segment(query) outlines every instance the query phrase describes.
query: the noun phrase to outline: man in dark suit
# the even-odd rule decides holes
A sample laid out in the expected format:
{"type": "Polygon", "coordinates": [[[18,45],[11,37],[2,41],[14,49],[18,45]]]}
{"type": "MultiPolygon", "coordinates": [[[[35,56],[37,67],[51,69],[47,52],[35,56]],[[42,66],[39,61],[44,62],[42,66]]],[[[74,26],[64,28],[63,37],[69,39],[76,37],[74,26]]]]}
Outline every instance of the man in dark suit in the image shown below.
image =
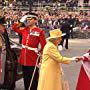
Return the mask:
{"type": "Polygon", "coordinates": [[[70,23],[69,25],[68,20],[69,19],[65,18],[63,24],[62,22],[61,29],[62,33],[66,33],[66,35],[62,37],[62,40],[60,44],[63,46],[64,40],[66,40],[65,47],[67,50],[68,48],[68,41],[70,34],[70,23]]]}

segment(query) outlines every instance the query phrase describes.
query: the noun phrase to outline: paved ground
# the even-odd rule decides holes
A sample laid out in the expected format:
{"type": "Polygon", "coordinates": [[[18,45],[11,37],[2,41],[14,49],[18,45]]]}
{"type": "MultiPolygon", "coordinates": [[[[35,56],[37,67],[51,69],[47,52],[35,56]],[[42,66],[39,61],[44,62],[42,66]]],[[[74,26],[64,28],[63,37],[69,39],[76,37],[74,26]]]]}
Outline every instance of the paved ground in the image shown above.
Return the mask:
{"type": "MultiPolygon", "coordinates": [[[[90,39],[72,39],[70,40],[69,41],[69,49],[68,50],[64,49],[63,48],[62,54],[63,56],[67,56],[71,57],[74,56],[81,55],[86,52],[90,49],[90,39]]],[[[63,65],[62,64],[65,75],[65,78],[67,78],[69,82],[70,86],[70,90],[75,90],[76,85],[78,77],[81,64],[81,62],[75,63],[77,62],[73,62],[69,65],[63,65]]],[[[23,84],[23,80],[22,79],[16,82],[16,89],[14,90],[24,90],[23,84]]]]}

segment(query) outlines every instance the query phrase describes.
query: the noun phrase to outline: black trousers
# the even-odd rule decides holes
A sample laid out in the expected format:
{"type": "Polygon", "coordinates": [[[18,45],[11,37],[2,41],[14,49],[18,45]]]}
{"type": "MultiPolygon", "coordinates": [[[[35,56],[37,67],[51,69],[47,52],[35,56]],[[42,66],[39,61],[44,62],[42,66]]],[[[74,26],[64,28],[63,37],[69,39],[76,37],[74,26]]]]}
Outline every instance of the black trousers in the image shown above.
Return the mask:
{"type": "Polygon", "coordinates": [[[20,34],[18,34],[19,38],[19,44],[23,43],[22,42],[22,35],[20,34]]]}
{"type": "MultiPolygon", "coordinates": [[[[35,67],[33,66],[22,66],[23,75],[24,83],[25,90],[29,90],[30,80],[31,82],[32,75],[35,67]]],[[[32,84],[31,89],[30,90],[37,90],[38,80],[38,76],[39,76],[38,72],[38,68],[37,67],[35,74],[32,84]]]]}
{"type": "Polygon", "coordinates": [[[63,46],[65,40],[66,40],[65,44],[65,48],[68,49],[68,38],[62,38],[62,40],[60,44],[63,46]]]}

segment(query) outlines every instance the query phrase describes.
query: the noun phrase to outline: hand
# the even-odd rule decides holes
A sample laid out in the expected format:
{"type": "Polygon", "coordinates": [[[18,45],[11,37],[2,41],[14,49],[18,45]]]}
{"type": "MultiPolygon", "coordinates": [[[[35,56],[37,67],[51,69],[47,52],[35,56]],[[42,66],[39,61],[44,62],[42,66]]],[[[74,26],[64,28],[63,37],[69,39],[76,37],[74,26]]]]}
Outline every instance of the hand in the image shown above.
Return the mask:
{"type": "Polygon", "coordinates": [[[72,61],[76,61],[77,59],[77,57],[72,57],[72,61]]]}
{"type": "Polygon", "coordinates": [[[20,22],[24,22],[26,20],[27,16],[26,14],[25,16],[23,16],[20,20],[20,22]]]}
{"type": "Polygon", "coordinates": [[[20,22],[18,24],[19,27],[24,26],[24,23],[20,22]]]}
{"type": "Polygon", "coordinates": [[[41,63],[40,63],[36,65],[38,69],[39,68],[41,67],[41,63]]]}
{"type": "Polygon", "coordinates": [[[82,56],[77,56],[76,58],[76,62],[78,62],[84,59],[83,58],[82,56]]]}

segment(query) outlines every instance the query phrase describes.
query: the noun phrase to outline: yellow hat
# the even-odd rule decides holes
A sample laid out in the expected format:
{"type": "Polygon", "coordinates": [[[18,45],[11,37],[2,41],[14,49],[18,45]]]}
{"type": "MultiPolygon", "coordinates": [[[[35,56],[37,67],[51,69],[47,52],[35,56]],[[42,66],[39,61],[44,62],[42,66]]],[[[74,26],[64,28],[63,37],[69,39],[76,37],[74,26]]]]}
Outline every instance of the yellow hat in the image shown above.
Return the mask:
{"type": "Polygon", "coordinates": [[[55,30],[50,30],[49,34],[50,32],[50,37],[47,38],[47,40],[54,38],[56,38],[61,37],[67,35],[64,33],[63,35],[62,32],[60,29],[53,29],[55,30]]]}

